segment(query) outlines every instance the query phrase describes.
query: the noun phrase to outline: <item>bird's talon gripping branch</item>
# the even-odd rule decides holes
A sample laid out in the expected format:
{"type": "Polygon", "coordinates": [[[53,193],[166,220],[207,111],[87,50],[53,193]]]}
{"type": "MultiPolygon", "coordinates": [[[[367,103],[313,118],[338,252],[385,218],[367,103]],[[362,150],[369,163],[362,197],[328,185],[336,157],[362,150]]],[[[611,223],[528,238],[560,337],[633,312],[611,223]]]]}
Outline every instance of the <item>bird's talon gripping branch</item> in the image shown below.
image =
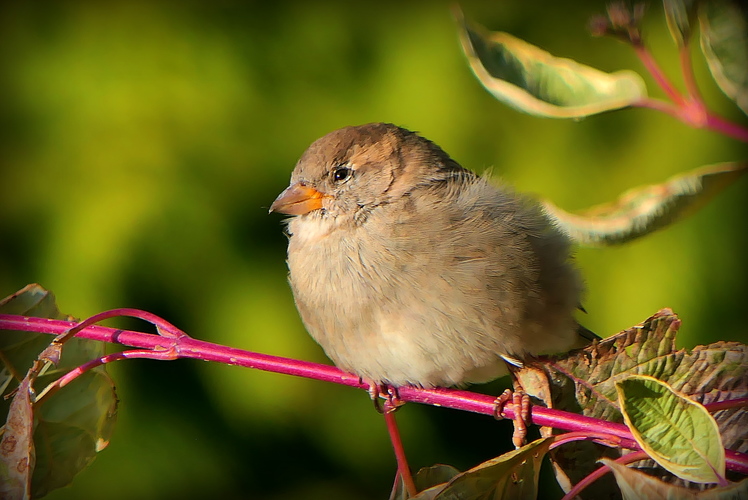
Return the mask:
{"type": "Polygon", "coordinates": [[[393,412],[405,404],[400,398],[397,387],[387,384],[371,383],[368,391],[371,398],[377,411],[382,414],[393,412]],[[380,398],[384,399],[384,403],[380,403],[380,398]]]}
{"type": "Polygon", "coordinates": [[[497,420],[505,418],[502,413],[507,403],[512,402],[514,413],[514,419],[513,417],[514,429],[512,440],[515,448],[521,448],[526,442],[527,430],[527,426],[530,421],[531,416],[530,412],[531,408],[531,404],[529,396],[522,391],[518,391],[514,392],[507,388],[502,394],[498,396],[494,402],[494,416],[497,420]]]}
{"type": "Polygon", "coordinates": [[[400,397],[397,387],[389,385],[385,385],[384,388],[386,393],[385,396],[385,401],[384,408],[387,413],[395,411],[400,407],[404,405],[405,403],[400,397]]]}

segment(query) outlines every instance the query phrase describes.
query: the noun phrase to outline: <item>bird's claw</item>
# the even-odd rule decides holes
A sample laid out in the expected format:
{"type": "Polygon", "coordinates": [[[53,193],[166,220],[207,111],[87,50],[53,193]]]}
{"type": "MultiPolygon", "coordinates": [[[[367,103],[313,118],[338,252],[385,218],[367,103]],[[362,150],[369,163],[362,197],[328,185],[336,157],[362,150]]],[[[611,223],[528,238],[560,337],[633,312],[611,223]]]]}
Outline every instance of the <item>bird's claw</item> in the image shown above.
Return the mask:
{"type": "Polygon", "coordinates": [[[496,398],[494,402],[494,416],[497,420],[505,418],[502,414],[504,408],[510,401],[514,408],[514,419],[513,417],[514,429],[512,440],[515,448],[521,448],[526,442],[527,430],[527,426],[531,421],[530,416],[531,405],[529,396],[522,391],[513,392],[507,388],[503,393],[496,398]]]}
{"type": "Polygon", "coordinates": [[[382,383],[371,383],[368,391],[371,398],[377,411],[382,414],[389,413],[395,411],[405,403],[401,400],[398,392],[397,387],[382,383]],[[384,403],[380,403],[380,398],[384,398],[384,403]]]}

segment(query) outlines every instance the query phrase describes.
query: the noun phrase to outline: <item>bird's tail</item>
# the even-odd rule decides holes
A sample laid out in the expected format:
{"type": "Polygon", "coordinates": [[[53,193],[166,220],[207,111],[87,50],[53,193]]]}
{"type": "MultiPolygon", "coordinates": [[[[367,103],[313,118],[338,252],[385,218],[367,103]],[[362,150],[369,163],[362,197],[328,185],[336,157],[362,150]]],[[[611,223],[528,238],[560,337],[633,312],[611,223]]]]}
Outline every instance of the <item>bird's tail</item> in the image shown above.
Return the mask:
{"type": "Polygon", "coordinates": [[[572,349],[582,348],[585,347],[595,340],[599,340],[602,338],[590,330],[580,324],[577,324],[577,330],[578,338],[572,349]]]}

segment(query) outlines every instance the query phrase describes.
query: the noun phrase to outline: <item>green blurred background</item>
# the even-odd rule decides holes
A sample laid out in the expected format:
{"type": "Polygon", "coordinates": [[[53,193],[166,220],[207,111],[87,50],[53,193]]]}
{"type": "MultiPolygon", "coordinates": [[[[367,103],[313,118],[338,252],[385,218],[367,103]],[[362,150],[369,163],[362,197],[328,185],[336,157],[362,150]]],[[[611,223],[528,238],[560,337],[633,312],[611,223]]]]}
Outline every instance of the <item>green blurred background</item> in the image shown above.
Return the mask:
{"type": "MultiPolygon", "coordinates": [[[[478,85],[462,55],[447,1],[395,2],[101,2],[4,3],[0,10],[0,297],[36,281],[55,293],[61,310],[81,318],[109,308],[136,307],[159,314],[195,337],[264,353],[327,362],[298,319],[285,277],[285,245],[279,216],[267,214],[267,207],[285,186],[297,158],[311,141],[340,126],[385,120],[422,132],[465,166],[480,171],[489,168],[515,186],[574,210],[611,200],[624,190],[709,163],[740,159],[745,146],[711,132],[694,130],[652,110],[629,110],[592,117],[579,122],[533,118],[505,108],[478,85]]],[[[364,392],[302,379],[192,361],[130,361],[111,368],[121,399],[118,427],[110,445],[71,486],[47,498],[242,498],[387,498],[395,467],[384,425],[364,392]]],[[[679,345],[746,339],[746,179],[740,180],[693,218],[621,248],[578,250],[578,261],[589,283],[584,324],[605,336],[632,325],[665,306],[673,308],[683,319],[679,345]]],[[[604,2],[465,2],[465,15],[491,28],[510,32],[555,53],[607,70],[642,69],[628,47],[609,39],[591,39],[585,28],[589,16],[604,10],[604,2]]],[[[465,469],[509,449],[510,424],[455,411],[409,405],[399,412],[406,449],[415,468],[442,462],[465,469]]],[[[667,32],[660,4],[651,5],[644,29],[666,72],[678,77],[677,56],[667,32]]],[[[746,120],[716,88],[699,57],[696,72],[711,108],[733,120],[746,120]]],[[[503,381],[479,390],[500,391],[503,381]]]]}

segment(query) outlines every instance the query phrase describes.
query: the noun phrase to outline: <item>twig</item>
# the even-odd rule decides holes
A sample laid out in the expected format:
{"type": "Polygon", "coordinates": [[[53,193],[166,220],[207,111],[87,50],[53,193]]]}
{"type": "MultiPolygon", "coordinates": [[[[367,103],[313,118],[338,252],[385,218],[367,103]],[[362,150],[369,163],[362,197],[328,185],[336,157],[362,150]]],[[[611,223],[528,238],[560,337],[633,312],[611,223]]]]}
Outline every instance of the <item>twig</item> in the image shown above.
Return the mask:
{"type": "Polygon", "coordinates": [[[94,368],[112,362],[127,359],[135,359],[172,360],[177,359],[174,351],[167,350],[163,351],[135,349],[106,355],[83,364],[68,372],[47,386],[44,390],[39,393],[34,402],[37,405],[42,403],[60,389],[64,387],[80,376],[94,368]]]}
{"type": "MultiPolygon", "coordinates": [[[[344,372],[331,366],[247,351],[193,339],[177,329],[168,337],[158,335],[91,325],[78,332],[77,337],[120,344],[140,349],[163,351],[174,349],[178,358],[190,358],[211,361],[297,376],[354,387],[368,391],[370,385],[361,381],[358,376],[344,372]]],[[[638,449],[631,433],[625,425],[544,407],[532,406],[531,419],[534,424],[569,431],[595,432],[612,435],[621,439],[623,448],[638,449]]],[[[398,389],[400,400],[450,408],[493,416],[495,409],[495,397],[456,389],[439,388],[427,389],[405,386],[398,389]]],[[[10,315],[0,315],[0,329],[35,332],[56,335],[63,334],[77,324],[65,321],[10,315]]],[[[727,466],[732,470],[748,475],[748,455],[726,449],[727,466]]],[[[505,418],[514,418],[513,408],[509,404],[504,411],[505,418]]]]}
{"type": "MultiPolygon", "coordinates": [[[[586,487],[612,470],[607,465],[602,465],[600,467],[581,480],[576,484],[569,491],[561,500],[572,500],[578,496],[586,487]]],[[[615,460],[615,462],[627,464],[642,460],[650,458],[644,451],[636,451],[623,456],[615,460]]]]}
{"type": "Polygon", "coordinates": [[[609,447],[627,447],[622,445],[624,441],[616,436],[606,433],[584,432],[569,432],[554,436],[554,441],[550,448],[551,450],[568,443],[577,441],[588,440],[609,447]]]}
{"type": "Polygon", "coordinates": [[[710,112],[707,112],[706,117],[706,127],[712,130],[716,131],[744,142],[748,142],[748,129],[745,128],[735,123],[726,120],[710,112]]]}
{"type": "Polygon", "coordinates": [[[694,75],[690,52],[690,45],[687,40],[679,49],[679,58],[683,79],[689,99],[692,103],[697,104],[704,110],[704,104],[694,75]]]}
{"type": "Polygon", "coordinates": [[[686,105],[686,100],[677,90],[664,73],[657,63],[649,50],[644,45],[638,44],[633,45],[636,54],[642,62],[645,67],[650,73],[656,82],[663,90],[666,94],[678,107],[682,107],[686,105]]]}
{"type": "Polygon", "coordinates": [[[398,473],[400,475],[409,497],[414,497],[417,493],[415,485],[405,453],[395,416],[395,408],[389,408],[385,405],[384,418],[393,448],[397,463],[398,473]]]}

